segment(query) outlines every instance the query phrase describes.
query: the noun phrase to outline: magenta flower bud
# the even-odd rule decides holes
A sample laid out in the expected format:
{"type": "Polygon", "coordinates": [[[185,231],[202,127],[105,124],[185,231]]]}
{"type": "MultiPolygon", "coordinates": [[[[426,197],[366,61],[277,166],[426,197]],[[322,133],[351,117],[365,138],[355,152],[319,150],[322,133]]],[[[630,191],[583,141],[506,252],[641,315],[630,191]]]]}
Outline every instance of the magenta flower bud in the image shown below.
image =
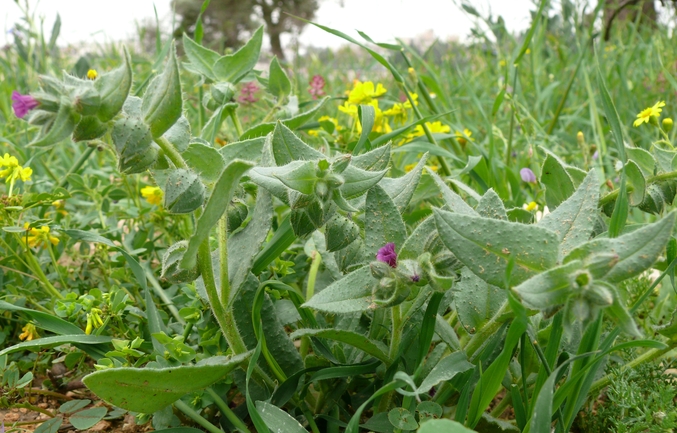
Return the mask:
{"type": "Polygon", "coordinates": [[[39,102],[29,95],[22,95],[16,90],[12,92],[11,98],[13,102],[12,107],[15,113],[18,118],[23,118],[30,111],[38,106],[39,102]]]}
{"type": "Polygon", "coordinates": [[[520,174],[521,178],[524,182],[531,183],[535,184],[537,181],[536,177],[533,171],[529,168],[524,168],[520,169],[520,174]]]}
{"type": "Polygon", "coordinates": [[[313,98],[313,99],[317,99],[318,96],[324,96],[325,94],[324,90],[323,90],[326,83],[324,79],[321,75],[314,75],[311,79],[309,85],[308,91],[313,98]]]}
{"type": "Polygon", "coordinates": [[[251,104],[256,102],[260,99],[256,97],[256,93],[260,90],[259,86],[254,82],[245,83],[241,90],[238,98],[238,102],[245,104],[251,104]]]}
{"type": "Polygon", "coordinates": [[[596,150],[592,156],[593,160],[597,160],[599,157],[599,152],[597,151],[596,150]]]}
{"type": "Polygon", "coordinates": [[[397,268],[397,255],[395,251],[395,243],[387,243],[386,245],[379,249],[376,255],[376,258],[378,261],[386,263],[393,268],[397,268]]]}

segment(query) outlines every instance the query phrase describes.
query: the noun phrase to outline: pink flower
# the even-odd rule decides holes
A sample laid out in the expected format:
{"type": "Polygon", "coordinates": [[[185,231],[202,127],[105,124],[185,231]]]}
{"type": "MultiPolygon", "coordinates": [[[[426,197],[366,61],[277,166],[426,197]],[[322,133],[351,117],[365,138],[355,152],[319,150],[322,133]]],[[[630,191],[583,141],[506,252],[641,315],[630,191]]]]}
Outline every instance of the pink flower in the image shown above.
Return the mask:
{"type": "Polygon", "coordinates": [[[245,84],[242,88],[238,97],[238,102],[245,104],[251,104],[256,102],[259,100],[255,95],[260,89],[254,81],[245,84]]]}
{"type": "Polygon", "coordinates": [[[22,95],[16,90],[12,92],[11,98],[13,102],[12,107],[15,113],[18,118],[22,118],[31,110],[35,108],[39,105],[39,102],[29,95],[22,95]]]}
{"type": "Polygon", "coordinates": [[[324,96],[325,94],[323,89],[326,83],[324,79],[321,75],[315,75],[311,78],[309,86],[308,91],[313,98],[313,99],[317,99],[318,96],[324,96]]]}
{"type": "Polygon", "coordinates": [[[376,260],[386,263],[393,268],[397,267],[397,254],[395,251],[395,243],[388,243],[377,251],[376,260]]]}
{"type": "Polygon", "coordinates": [[[535,184],[537,181],[536,177],[534,173],[531,169],[527,168],[523,168],[520,170],[520,174],[521,178],[524,182],[531,183],[535,184]]]}

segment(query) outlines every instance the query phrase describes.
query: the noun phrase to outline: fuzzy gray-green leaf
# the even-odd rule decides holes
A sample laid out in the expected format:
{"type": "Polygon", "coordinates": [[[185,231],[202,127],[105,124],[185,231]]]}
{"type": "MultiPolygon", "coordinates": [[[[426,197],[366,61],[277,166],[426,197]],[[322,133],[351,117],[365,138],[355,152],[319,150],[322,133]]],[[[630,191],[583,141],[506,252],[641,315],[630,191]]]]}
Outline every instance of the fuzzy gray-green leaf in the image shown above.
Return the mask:
{"type": "Polygon", "coordinates": [[[377,282],[372,276],[369,266],[365,266],[347,275],[343,278],[336,281],[309,299],[303,306],[317,310],[332,313],[346,313],[367,311],[372,304],[373,299],[372,294],[373,287],[377,282]]]}
{"type": "Polygon", "coordinates": [[[395,243],[397,249],[403,245],[406,238],[406,229],[399,212],[397,208],[390,197],[381,187],[377,185],[370,189],[366,196],[365,215],[365,244],[367,257],[375,257],[377,251],[387,243],[395,243]]]}

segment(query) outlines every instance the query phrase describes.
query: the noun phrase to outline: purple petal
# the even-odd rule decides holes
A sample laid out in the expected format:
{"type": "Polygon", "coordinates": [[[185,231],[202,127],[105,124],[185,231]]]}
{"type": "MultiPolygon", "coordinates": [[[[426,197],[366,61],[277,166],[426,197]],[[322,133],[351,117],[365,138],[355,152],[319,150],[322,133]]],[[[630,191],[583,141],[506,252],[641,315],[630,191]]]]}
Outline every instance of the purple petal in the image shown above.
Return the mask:
{"type": "Polygon", "coordinates": [[[520,174],[521,178],[524,182],[531,183],[536,183],[536,177],[534,173],[531,169],[525,167],[520,170],[520,174]]]}
{"type": "Polygon", "coordinates": [[[597,160],[599,158],[599,154],[598,151],[595,151],[592,157],[594,159],[592,160],[597,160]]]}
{"type": "Polygon", "coordinates": [[[16,90],[12,92],[11,98],[13,102],[12,107],[15,113],[18,118],[22,118],[31,110],[35,108],[39,105],[38,101],[29,95],[22,95],[16,90]]]}
{"type": "Polygon", "coordinates": [[[377,251],[376,260],[386,263],[393,268],[397,267],[397,255],[395,251],[395,243],[388,243],[377,251]]]}
{"type": "Polygon", "coordinates": [[[420,276],[418,274],[414,274],[416,275],[411,276],[411,280],[416,283],[420,281],[420,276]]]}

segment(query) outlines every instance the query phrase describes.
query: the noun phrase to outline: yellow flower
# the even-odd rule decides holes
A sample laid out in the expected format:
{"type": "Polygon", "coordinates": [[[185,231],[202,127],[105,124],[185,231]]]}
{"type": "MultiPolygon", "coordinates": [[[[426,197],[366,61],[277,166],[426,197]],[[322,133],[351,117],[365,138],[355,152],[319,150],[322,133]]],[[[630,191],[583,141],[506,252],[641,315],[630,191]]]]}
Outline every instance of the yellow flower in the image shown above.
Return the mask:
{"type": "Polygon", "coordinates": [[[375,87],[373,82],[369,81],[363,83],[357,80],[354,83],[353,88],[348,95],[348,102],[352,104],[358,104],[369,103],[375,98],[385,94],[387,91],[382,84],[378,83],[375,87]]]}
{"type": "Polygon", "coordinates": [[[404,104],[400,103],[395,103],[392,107],[382,112],[384,116],[390,116],[394,118],[395,123],[400,124],[404,124],[408,118],[408,114],[404,104]]]}
{"type": "MultiPolygon", "coordinates": [[[[450,133],[450,127],[441,123],[439,120],[434,122],[426,122],[426,126],[427,126],[431,133],[450,133]]],[[[410,138],[419,137],[425,135],[425,133],[422,125],[417,125],[413,132],[407,137],[410,138]]]]}
{"type": "Polygon", "coordinates": [[[536,211],[539,209],[538,205],[536,202],[532,201],[532,202],[523,205],[523,209],[529,211],[529,212],[536,211]]]}
{"type": "Polygon", "coordinates": [[[46,248],[48,245],[50,243],[55,246],[59,244],[59,239],[56,237],[50,234],[50,230],[49,226],[41,226],[39,229],[35,228],[29,228],[30,224],[25,222],[24,228],[29,231],[27,238],[27,243],[29,247],[33,248],[37,247],[41,247],[46,248]]]}
{"type": "Polygon", "coordinates": [[[659,101],[653,106],[645,109],[638,114],[636,119],[633,124],[634,127],[637,127],[643,123],[649,123],[652,117],[656,117],[656,118],[660,117],[660,113],[662,112],[662,107],[666,106],[664,101],[659,101]]]}
{"type": "Polygon", "coordinates": [[[0,167],[7,167],[3,170],[0,170],[0,178],[5,178],[7,183],[12,183],[19,179],[25,182],[30,180],[33,172],[29,166],[25,168],[19,165],[17,158],[6,153],[3,157],[0,157],[0,167]]]}
{"type": "Polygon", "coordinates": [[[104,313],[100,309],[96,308],[92,308],[90,312],[87,315],[87,323],[85,331],[87,335],[91,334],[92,330],[100,328],[104,323],[100,315],[100,314],[104,313]]]}
{"type": "Polygon", "coordinates": [[[32,340],[40,338],[39,337],[39,335],[34,325],[30,323],[28,323],[22,328],[23,334],[22,332],[19,336],[20,340],[32,341],[32,340]]]}
{"type": "Polygon", "coordinates": [[[142,187],[141,192],[142,196],[146,199],[148,203],[155,205],[161,205],[163,198],[163,191],[159,187],[147,186],[143,188],[142,187]]]}
{"type": "MultiPolygon", "coordinates": [[[[416,93],[409,93],[410,98],[414,101],[414,105],[417,106],[418,106],[418,100],[417,102],[418,96],[418,94],[416,93]]],[[[404,108],[409,109],[413,108],[410,102],[408,98],[403,104],[404,104],[404,108]]]]}
{"type": "Polygon", "coordinates": [[[505,67],[507,64],[506,60],[500,60],[499,62],[499,66],[501,67],[505,67]]]}
{"type": "Polygon", "coordinates": [[[54,206],[57,213],[63,216],[65,216],[69,213],[65,210],[65,200],[56,200],[52,202],[52,206],[54,206]]]}
{"type": "Polygon", "coordinates": [[[457,140],[460,145],[464,146],[466,145],[468,140],[473,141],[471,137],[472,133],[471,131],[466,128],[462,131],[464,132],[456,131],[455,130],[455,135],[457,140]]]}
{"type": "Polygon", "coordinates": [[[98,76],[98,75],[97,71],[93,69],[89,69],[86,76],[87,76],[87,78],[91,80],[95,80],[98,76]]]}
{"type": "MultiPolygon", "coordinates": [[[[375,99],[364,105],[371,105],[375,111],[375,116],[374,125],[372,129],[373,132],[388,133],[392,131],[391,127],[386,118],[383,111],[379,107],[379,101],[375,99]]],[[[339,106],[339,110],[358,120],[356,124],[356,130],[359,135],[363,129],[358,119],[358,106],[350,103],[346,101],[343,106],[339,106]]]]}
{"type": "MultiPolygon", "coordinates": [[[[408,173],[414,169],[417,165],[417,163],[411,163],[413,164],[409,164],[404,167],[406,173],[407,172],[408,173]]],[[[436,165],[432,165],[434,166],[426,166],[437,173],[438,168],[440,168],[436,165]]],[[[423,171],[424,174],[427,172],[423,171]]]]}

